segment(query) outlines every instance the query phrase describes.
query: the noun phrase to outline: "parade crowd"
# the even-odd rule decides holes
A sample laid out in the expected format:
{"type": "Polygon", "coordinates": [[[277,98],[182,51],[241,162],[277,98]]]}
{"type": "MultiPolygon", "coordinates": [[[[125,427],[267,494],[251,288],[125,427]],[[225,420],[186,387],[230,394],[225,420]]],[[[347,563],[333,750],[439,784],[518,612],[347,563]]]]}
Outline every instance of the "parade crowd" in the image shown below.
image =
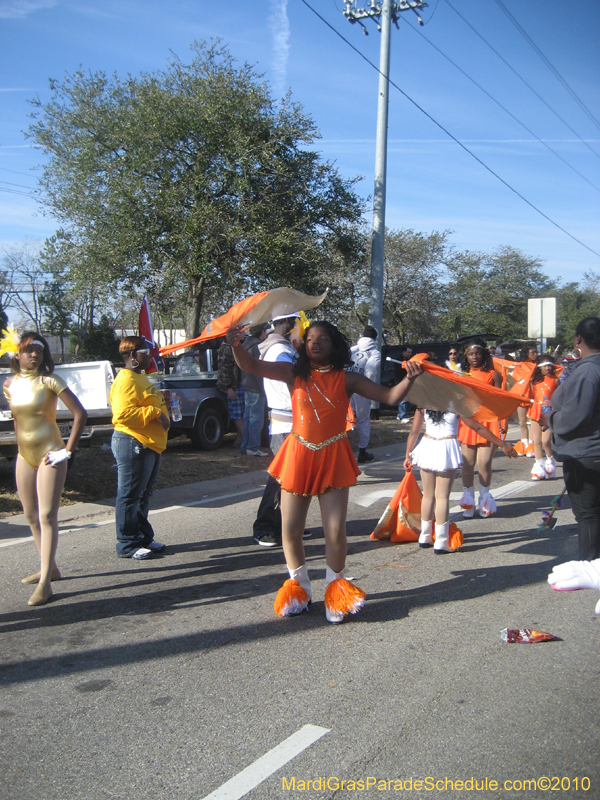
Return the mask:
{"type": "MultiPolygon", "coordinates": [[[[230,415],[237,428],[236,446],[249,458],[268,457],[260,444],[267,407],[272,458],[268,479],[254,524],[254,541],[264,547],[282,546],[289,577],[277,594],[273,608],[282,617],[305,612],[313,598],[304,549],[307,513],[313,496],[318,498],[325,540],[326,583],[325,612],[328,622],[339,623],[362,608],[367,594],[346,576],[346,523],[349,489],[356,482],[360,466],[376,458],[368,450],[372,401],[398,407],[398,420],[410,425],[404,470],[419,469],[422,488],[418,545],[441,556],[459,549],[450,534],[449,501],[453,482],[460,469],[463,492],[460,502],[464,518],[493,516],[498,510],[491,490],[493,459],[498,448],[510,458],[531,457],[533,481],[554,479],[559,461],[578,530],[578,560],[555,566],[547,581],[555,590],[600,589],[600,319],[592,316],[579,322],[573,340],[573,356],[561,362],[527,342],[516,359],[476,338],[449,349],[446,367],[452,375],[517,396],[520,439],[514,446],[506,440],[508,419],[480,422],[441,407],[433,396],[417,406],[410,402],[411,389],[423,371],[422,359],[405,348],[393,387],[379,384],[380,354],[377,345],[378,331],[367,325],[354,348],[334,325],[322,320],[301,327],[300,314],[292,313],[246,331],[240,327],[230,329],[219,351],[219,388],[227,395],[230,415]],[[358,434],[358,456],[356,460],[346,434],[355,424],[358,434]],[[476,470],[479,493],[474,492],[476,470]]],[[[47,341],[36,332],[25,332],[18,340],[2,339],[2,352],[10,352],[13,375],[4,382],[4,392],[12,411],[17,439],[16,480],[20,500],[40,557],[40,571],[21,580],[36,587],[28,602],[34,606],[46,604],[52,598],[52,583],[62,577],[56,562],[58,538],[58,510],[69,461],[85,425],[87,414],[72,391],[56,375],[47,341]],[[64,444],[55,420],[58,396],[75,417],[68,441],[64,444]]],[[[147,343],[136,335],[123,338],[118,349],[124,361],[110,392],[114,430],[111,447],[117,467],[116,529],[118,557],[144,560],[167,548],[156,540],[147,516],[170,426],[168,401],[144,374],[151,361],[147,343]]]]}

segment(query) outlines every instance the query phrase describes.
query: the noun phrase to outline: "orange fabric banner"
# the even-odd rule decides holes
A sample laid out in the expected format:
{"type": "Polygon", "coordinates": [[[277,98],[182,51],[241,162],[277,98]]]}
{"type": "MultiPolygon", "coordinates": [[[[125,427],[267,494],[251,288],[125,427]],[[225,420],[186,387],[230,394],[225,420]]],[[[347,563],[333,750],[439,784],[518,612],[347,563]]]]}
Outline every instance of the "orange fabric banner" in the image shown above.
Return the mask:
{"type": "Polygon", "coordinates": [[[460,374],[428,361],[426,352],[414,355],[411,361],[420,361],[424,371],[412,384],[406,399],[419,408],[452,412],[481,422],[507,418],[521,405],[528,405],[521,397],[490,385],[486,385],[466,375],[460,374]]]}
{"type": "Polygon", "coordinates": [[[164,356],[206,341],[224,336],[230,328],[238,326],[252,327],[269,321],[276,317],[308,310],[315,308],[323,301],[327,293],[317,296],[311,296],[283,286],[274,290],[258,293],[235,304],[224,314],[208,323],[200,336],[180,343],[166,346],[160,349],[160,354],[164,356]]]}
{"type": "Polygon", "coordinates": [[[409,469],[400,483],[394,495],[369,538],[376,540],[389,539],[394,542],[418,541],[421,523],[421,506],[422,494],[413,472],[409,469]]]}

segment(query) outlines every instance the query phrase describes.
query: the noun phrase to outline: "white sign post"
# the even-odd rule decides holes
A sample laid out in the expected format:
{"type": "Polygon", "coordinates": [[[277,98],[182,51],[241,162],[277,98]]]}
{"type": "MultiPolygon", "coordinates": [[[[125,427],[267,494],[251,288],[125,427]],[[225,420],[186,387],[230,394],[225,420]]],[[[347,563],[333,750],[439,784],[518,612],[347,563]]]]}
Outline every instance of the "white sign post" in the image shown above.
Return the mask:
{"type": "Polygon", "coordinates": [[[537,298],[535,299],[528,299],[528,336],[533,339],[541,339],[541,345],[540,352],[545,352],[546,348],[546,339],[556,337],[556,298],[537,298]]]}

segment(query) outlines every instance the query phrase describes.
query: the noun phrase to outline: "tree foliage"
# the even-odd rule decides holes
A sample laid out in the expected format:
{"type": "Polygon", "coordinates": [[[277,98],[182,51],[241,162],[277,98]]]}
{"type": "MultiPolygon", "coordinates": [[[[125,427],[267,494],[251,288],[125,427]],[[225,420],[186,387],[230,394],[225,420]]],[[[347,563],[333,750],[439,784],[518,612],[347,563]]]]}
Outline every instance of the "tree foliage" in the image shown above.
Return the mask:
{"type": "Polygon", "coordinates": [[[175,58],[164,71],[137,77],[78,72],[61,82],[51,81],[52,98],[45,105],[35,99],[29,135],[49,156],[41,181],[46,209],[63,225],[57,241],[62,249],[74,248],[78,257],[70,260],[69,271],[74,281],[145,287],[155,281],[179,284],[185,293],[187,332],[198,333],[204,296],[228,301],[258,290],[286,284],[311,292],[323,289],[319,272],[345,226],[359,219],[362,210],[351,181],[343,180],[334,167],[309,148],[318,134],[314,122],[288,97],[276,108],[265,83],[249,65],[237,66],[225,47],[195,43],[190,65],[175,58]]]}
{"type": "Polygon", "coordinates": [[[527,302],[528,298],[554,296],[558,289],[558,285],[542,272],[540,260],[525,255],[515,248],[505,246],[490,254],[475,252],[453,253],[448,261],[448,282],[444,292],[446,309],[445,315],[445,331],[448,338],[452,338],[454,331],[454,320],[459,316],[463,335],[476,332],[493,333],[503,339],[527,337],[527,302]]]}

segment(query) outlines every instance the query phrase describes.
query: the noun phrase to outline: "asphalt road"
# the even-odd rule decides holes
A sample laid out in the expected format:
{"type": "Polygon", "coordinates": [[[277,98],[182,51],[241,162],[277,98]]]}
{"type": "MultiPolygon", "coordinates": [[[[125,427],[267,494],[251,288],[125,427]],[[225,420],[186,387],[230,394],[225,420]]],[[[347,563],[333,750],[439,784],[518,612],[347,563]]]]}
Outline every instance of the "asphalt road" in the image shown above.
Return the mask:
{"type": "Polygon", "coordinates": [[[265,472],[162,491],[154,495],[152,520],[158,540],[168,545],[165,555],[143,562],[116,559],[111,503],[62,509],[58,560],[64,576],[47,607],[27,607],[32,588],[19,579],[37,568],[36,552],[20,517],[0,523],[1,608],[0,613],[0,799],[5,800],[129,800],[267,798],[600,798],[599,619],[594,614],[597,592],[552,592],[545,580],[553,564],[577,557],[576,530],[568,502],[551,534],[538,534],[541,512],[561,489],[562,481],[530,482],[531,460],[496,457],[492,489],[507,491],[496,517],[459,522],[466,539],[461,551],[441,558],[415,544],[395,545],[371,541],[368,536],[400,480],[403,445],[380,449],[350,494],[348,571],[369,596],[363,612],[339,626],[330,626],[324,619],[324,544],[315,501],[308,518],[315,535],[305,544],[315,600],[307,614],[282,620],[273,613],[273,599],[285,576],[282,551],[256,547],[250,536],[265,472]],[[554,633],[560,641],[526,645],[501,643],[500,632],[505,627],[531,627],[554,633]]]}

